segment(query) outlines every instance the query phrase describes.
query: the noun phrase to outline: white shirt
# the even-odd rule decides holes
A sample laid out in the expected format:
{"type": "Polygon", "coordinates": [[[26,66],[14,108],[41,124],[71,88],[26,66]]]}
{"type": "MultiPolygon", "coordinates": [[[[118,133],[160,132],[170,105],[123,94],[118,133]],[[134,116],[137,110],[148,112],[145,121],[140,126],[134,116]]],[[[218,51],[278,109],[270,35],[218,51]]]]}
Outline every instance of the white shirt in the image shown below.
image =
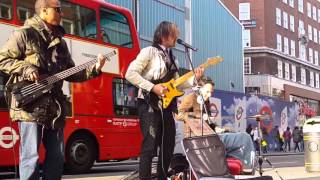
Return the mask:
{"type": "MultiPolygon", "coordinates": [[[[168,71],[168,70],[165,64],[165,59],[164,61],[165,56],[163,52],[157,48],[152,46],[147,47],[142,49],[136,58],[136,59],[131,62],[127,70],[125,77],[128,81],[139,88],[138,98],[143,98],[141,89],[150,92],[155,84],[150,81],[154,80],[158,80],[164,77],[168,71]]],[[[177,88],[182,89],[189,87],[193,84],[194,76],[184,83],[177,88]]],[[[179,73],[175,73],[174,78],[175,79],[179,77],[179,73]]],[[[177,60],[175,60],[176,65],[178,66],[177,60]]]]}

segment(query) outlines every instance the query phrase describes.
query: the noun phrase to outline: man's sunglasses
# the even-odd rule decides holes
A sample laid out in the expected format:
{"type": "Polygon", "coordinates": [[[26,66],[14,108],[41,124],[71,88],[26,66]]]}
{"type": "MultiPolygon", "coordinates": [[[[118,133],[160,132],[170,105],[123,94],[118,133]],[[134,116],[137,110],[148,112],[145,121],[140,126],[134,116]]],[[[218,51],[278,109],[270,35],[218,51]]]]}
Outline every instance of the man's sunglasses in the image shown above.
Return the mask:
{"type": "Polygon", "coordinates": [[[50,7],[53,8],[57,13],[61,14],[62,12],[62,8],[60,7],[50,7]]]}

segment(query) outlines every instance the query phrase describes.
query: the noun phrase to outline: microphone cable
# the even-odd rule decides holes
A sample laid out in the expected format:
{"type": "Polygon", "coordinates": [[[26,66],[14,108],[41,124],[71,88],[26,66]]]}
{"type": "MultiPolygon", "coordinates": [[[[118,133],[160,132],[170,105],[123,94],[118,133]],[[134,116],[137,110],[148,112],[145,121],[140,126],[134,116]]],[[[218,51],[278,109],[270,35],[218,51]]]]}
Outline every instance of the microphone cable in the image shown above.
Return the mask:
{"type": "Polygon", "coordinates": [[[165,176],[166,174],[164,167],[164,152],[163,154],[164,148],[164,116],[162,105],[160,105],[162,103],[159,103],[159,108],[160,110],[161,116],[162,128],[161,143],[160,149],[161,153],[161,162],[162,170],[164,174],[165,176]]]}

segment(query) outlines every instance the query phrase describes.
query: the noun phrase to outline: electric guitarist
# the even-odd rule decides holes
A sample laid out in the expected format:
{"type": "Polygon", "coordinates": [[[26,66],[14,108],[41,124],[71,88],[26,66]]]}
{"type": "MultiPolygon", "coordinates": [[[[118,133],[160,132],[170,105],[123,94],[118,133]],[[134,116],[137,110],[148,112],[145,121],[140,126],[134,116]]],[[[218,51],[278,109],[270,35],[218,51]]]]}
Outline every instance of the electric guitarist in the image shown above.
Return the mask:
{"type": "MultiPolygon", "coordinates": [[[[160,154],[157,169],[158,175],[157,179],[166,179],[169,166],[173,152],[175,143],[175,124],[172,113],[177,110],[175,99],[167,108],[156,109],[151,106],[146,96],[150,93],[154,93],[156,96],[163,97],[165,96],[169,89],[161,83],[167,82],[171,79],[178,79],[178,66],[173,55],[171,50],[176,44],[177,39],[179,35],[179,30],[176,24],[166,21],[162,21],[157,27],[154,33],[153,45],[142,49],[134,61],[129,66],[126,75],[126,79],[134,85],[139,87],[138,98],[138,112],[140,119],[140,125],[143,136],[143,140],[141,148],[139,171],[139,175],[140,179],[151,179],[151,165],[153,156],[157,153],[157,147],[160,147],[160,154]]],[[[189,87],[193,84],[193,78],[189,78],[191,79],[177,88],[183,89],[189,87]]],[[[195,77],[199,79],[203,74],[203,68],[198,68],[194,71],[196,72],[195,77]]]]}

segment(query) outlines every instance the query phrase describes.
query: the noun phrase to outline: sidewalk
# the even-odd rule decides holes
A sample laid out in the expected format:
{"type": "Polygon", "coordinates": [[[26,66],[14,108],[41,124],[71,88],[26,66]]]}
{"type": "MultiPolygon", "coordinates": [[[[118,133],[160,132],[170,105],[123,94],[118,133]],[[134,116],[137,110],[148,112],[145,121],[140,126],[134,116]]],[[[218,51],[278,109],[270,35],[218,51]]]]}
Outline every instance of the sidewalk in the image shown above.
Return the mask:
{"type": "MultiPolygon", "coordinates": [[[[309,173],[305,171],[305,167],[285,167],[283,168],[278,168],[276,169],[281,177],[285,180],[297,180],[301,179],[308,180],[319,180],[320,178],[320,172],[316,173],[309,173]]],[[[276,172],[274,171],[270,168],[265,168],[264,171],[263,175],[268,175],[273,177],[273,180],[280,180],[280,179],[276,172]]],[[[259,176],[258,172],[256,170],[256,175],[254,176],[259,176]]]]}
{"type": "MultiPolygon", "coordinates": [[[[309,173],[305,171],[305,167],[286,167],[284,168],[277,168],[277,170],[280,176],[285,180],[320,180],[320,172],[318,173],[309,173]]],[[[119,180],[126,176],[105,176],[103,177],[96,177],[82,178],[78,178],[74,180],[119,180]]],[[[273,180],[281,180],[275,171],[274,171],[270,168],[265,168],[264,171],[263,175],[268,175],[273,177],[273,180]]],[[[253,177],[254,176],[240,176],[239,179],[241,179],[253,177]]],[[[254,177],[258,177],[259,176],[259,172],[257,170],[256,173],[254,177]]]]}
{"type": "MultiPolygon", "coordinates": [[[[309,173],[305,171],[305,167],[304,166],[301,166],[297,167],[288,167],[276,168],[276,171],[277,169],[279,175],[285,180],[320,180],[320,172],[316,173],[309,173]]],[[[124,176],[105,176],[95,177],[79,178],[75,178],[78,180],[119,180],[126,176],[127,175],[122,175],[124,176]]],[[[305,153],[303,152],[296,152],[298,153],[292,152],[270,152],[266,154],[263,154],[263,156],[278,156],[297,155],[301,155],[305,153]]],[[[275,171],[270,168],[263,168],[264,172],[263,171],[263,175],[267,175],[272,176],[274,180],[281,180],[275,171]]],[[[246,175],[238,177],[239,179],[243,179],[252,177],[256,177],[260,176],[259,172],[257,171],[256,170],[255,176],[248,176],[246,175]]]]}

